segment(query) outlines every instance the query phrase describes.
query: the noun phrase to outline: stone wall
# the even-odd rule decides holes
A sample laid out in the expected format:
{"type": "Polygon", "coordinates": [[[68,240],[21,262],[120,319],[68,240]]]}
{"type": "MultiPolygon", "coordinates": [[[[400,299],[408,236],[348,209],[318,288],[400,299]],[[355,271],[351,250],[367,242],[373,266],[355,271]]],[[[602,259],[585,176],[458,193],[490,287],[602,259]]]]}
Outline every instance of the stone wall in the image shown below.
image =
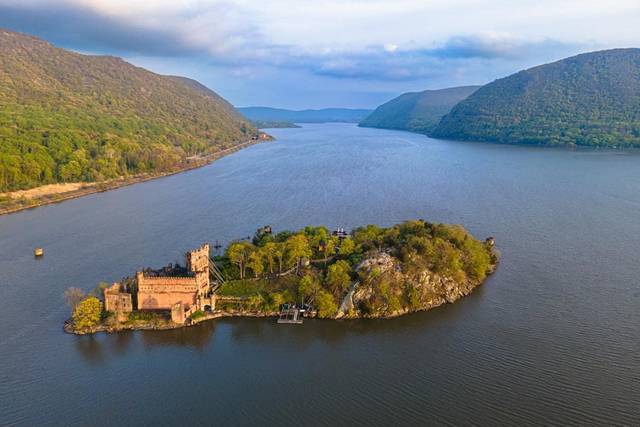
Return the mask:
{"type": "Polygon", "coordinates": [[[107,311],[128,313],[132,311],[133,309],[131,294],[122,290],[120,284],[114,283],[111,287],[104,289],[104,309],[107,311]]]}
{"type": "Polygon", "coordinates": [[[171,310],[176,303],[181,303],[187,306],[195,305],[199,286],[196,277],[147,277],[141,272],[137,273],[138,289],[138,310],[171,310]]]}
{"type": "MultiPolygon", "coordinates": [[[[191,275],[185,276],[159,276],[153,275],[147,276],[143,271],[136,274],[138,288],[137,292],[138,310],[169,310],[173,311],[176,304],[181,304],[183,312],[187,312],[194,307],[198,309],[203,309],[210,292],[209,265],[209,244],[204,244],[199,248],[186,254],[186,266],[191,275]]],[[[176,313],[176,319],[185,315],[176,313]]]]}

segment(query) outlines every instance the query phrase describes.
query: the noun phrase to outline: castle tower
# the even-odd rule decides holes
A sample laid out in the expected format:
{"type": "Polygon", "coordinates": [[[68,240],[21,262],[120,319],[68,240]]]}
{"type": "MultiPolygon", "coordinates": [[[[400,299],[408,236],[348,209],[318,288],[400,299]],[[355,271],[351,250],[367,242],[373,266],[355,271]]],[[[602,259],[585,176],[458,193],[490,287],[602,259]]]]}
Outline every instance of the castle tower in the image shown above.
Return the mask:
{"type": "Polygon", "coordinates": [[[186,253],[186,266],[189,271],[196,272],[206,272],[208,276],[209,264],[209,257],[210,251],[209,244],[205,242],[200,248],[186,253]]]}

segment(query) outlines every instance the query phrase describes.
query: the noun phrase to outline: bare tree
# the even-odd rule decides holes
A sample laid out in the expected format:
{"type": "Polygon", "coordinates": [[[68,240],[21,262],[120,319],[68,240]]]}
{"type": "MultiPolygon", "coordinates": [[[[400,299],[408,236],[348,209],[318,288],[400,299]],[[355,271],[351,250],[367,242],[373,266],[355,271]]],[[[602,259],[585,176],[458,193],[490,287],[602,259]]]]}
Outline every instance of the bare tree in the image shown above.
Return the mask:
{"type": "Polygon", "coordinates": [[[71,307],[72,314],[78,304],[85,298],[85,293],[81,289],[74,287],[70,287],[65,291],[64,295],[68,305],[71,307]]]}

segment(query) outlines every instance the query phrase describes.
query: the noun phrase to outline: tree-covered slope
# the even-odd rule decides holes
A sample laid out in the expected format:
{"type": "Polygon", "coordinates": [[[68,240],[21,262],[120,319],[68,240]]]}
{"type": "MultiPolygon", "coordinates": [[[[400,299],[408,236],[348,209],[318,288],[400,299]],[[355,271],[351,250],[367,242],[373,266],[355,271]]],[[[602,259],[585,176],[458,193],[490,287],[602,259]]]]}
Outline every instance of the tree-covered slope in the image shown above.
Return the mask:
{"type": "Polygon", "coordinates": [[[186,156],[218,151],[248,139],[256,131],[231,105],[212,91],[193,80],[171,76],[162,76],[134,66],[116,57],[83,55],[57,48],[38,38],[0,29],[0,191],[23,189],[53,182],[96,181],[145,172],[161,172],[179,168],[186,156]]]}
{"type": "Polygon", "coordinates": [[[392,129],[396,129],[428,134],[437,126],[442,117],[448,113],[453,106],[470,95],[480,87],[478,86],[466,86],[435,90],[427,90],[420,92],[405,93],[380,106],[370,115],[360,122],[359,126],[392,129]]]}
{"type": "Polygon", "coordinates": [[[434,132],[434,136],[452,139],[546,145],[623,146],[640,146],[640,49],[615,49],[584,54],[526,70],[488,84],[460,103],[444,118],[434,132]]]}

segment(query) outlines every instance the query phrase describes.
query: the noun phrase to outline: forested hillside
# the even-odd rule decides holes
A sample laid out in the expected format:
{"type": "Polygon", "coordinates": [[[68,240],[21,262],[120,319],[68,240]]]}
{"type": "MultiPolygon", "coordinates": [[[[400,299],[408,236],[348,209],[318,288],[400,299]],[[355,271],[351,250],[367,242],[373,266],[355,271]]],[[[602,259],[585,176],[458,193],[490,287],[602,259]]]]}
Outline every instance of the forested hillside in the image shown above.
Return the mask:
{"type": "Polygon", "coordinates": [[[433,133],[438,137],[466,140],[545,145],[574,145],[612,147],[640,146],[640,49],[615,49],[584,54],[526,70],[488,84],[460,103],[444,118],[433,133]]]}
{"type": "Polygon", "coordinates": [[[256,131],[231,105],[212,91],[195,81],[180,77],[162,76],[134,66],[116,57],[82,55],[54,47],[41,39],[0,29],[0,191],[23,189],[49,183],[79,181],[96,181],[145,172],[162,172],[179,168],[187,156],[210,153],[231,147],[250,138],[256,131]]]}
{"type": "Polygon", "coordinates": [[[360,122],[359,126],[392,129],[406,130],[419,133],[430,134],[438,124],[442,117],[448,113],[454,105],[477,90],[480,86],[465,86],[436,90],[426,90],[422,92],[412,92],[403,94],[380,106],[370,115],[360,122]]]}

